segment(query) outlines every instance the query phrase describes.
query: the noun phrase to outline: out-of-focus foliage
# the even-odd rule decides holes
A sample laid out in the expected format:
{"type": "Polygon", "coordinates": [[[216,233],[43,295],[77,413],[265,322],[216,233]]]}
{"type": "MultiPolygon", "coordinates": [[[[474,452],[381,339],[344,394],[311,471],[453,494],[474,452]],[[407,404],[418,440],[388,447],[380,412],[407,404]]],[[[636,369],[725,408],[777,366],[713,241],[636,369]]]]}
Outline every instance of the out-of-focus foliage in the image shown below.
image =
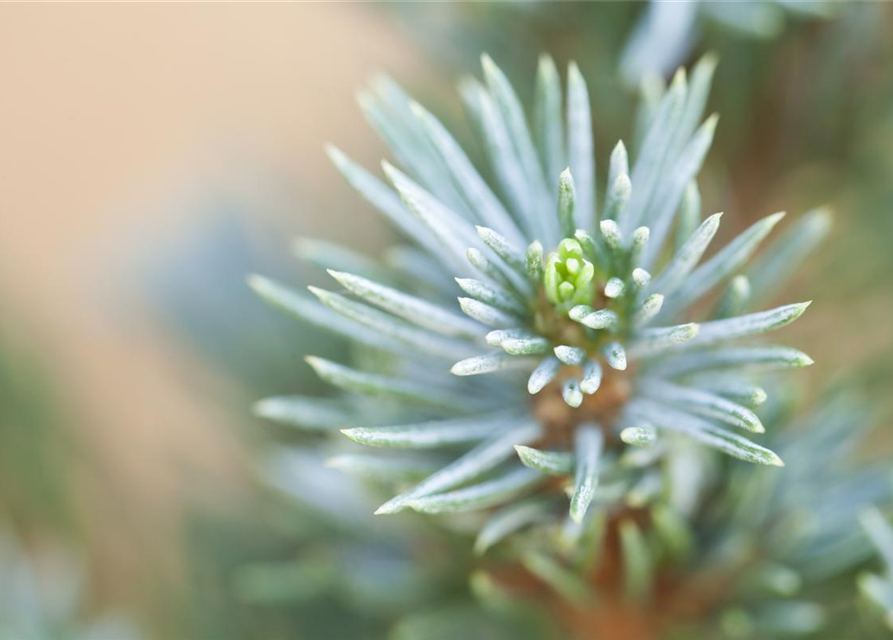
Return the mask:
{"type": "Polygon", "coordinates": [[[407,630],[423,624],[418,619],[452,618],[453,610],[463,614],[449,621],[452,637],[543,638],[547,623],[533,611],[515,618],[484,610],[471,599],[466,580],[472,563],[466,537],[419,519],[382,520],[373,516],[377,482],[374,468],[356,478],[324,466],[325,453],[283,447],[266,458],[264,475],[270,484],[294,503],[293,510],[279,512],[279,526],[290,533],[294,543],[284,559],[243,566],[236,575],[236,588],[241,597],[252,604],[291,611],[306,637],[402,638],[407,630]]]}
{"type": "Polygon", "coordinates": [[[802,19],[811,18],[828,18],[836,14],[841,4],[817,0],[730,2],[693,1],[682,3],[670,3],[652,0],[643,11],[624,48],[620,63],[622,76],[631,86],[637,86],[648,76],[666,76],[689,57],[701,40],[699,31],[713,25],[723,30],[726,37],[742,37],[760,39],[772,39],[780,36],[784,29],[786,20],[791,16],[802,19]]]}
{"type": "Polygon", "coordinates": [[[55,398],[48,384],[47,372],[28,354],[4,344],[0,353],[0,513],[23,526],[42,526],[60,530],[69,529],[73,525],[70,498],[66,490],[70,477],[72,459],[77,457],[77,450],[55,398]]]}
{"type": "Polygon", "coordinates": [[[135,640],[141,636],[132,621],[123,614],[101,610],[91,592],[91,577],[76,555],[81,529],[76,512],[75,467],[84,457],[83,447],[71,431],[76,419],[66,412],[55,391],[50,371],[34,358],[31,350],[24,347],[14,348],[4,341],[0,355],[0,517],[0,640],[135,640]]]}
{"type": "Polygon", "coordinates": [[[421,629],[443,628],[444,637],[555,639],[544,612],[537,607],[521,612],[486,609],[473,600],[467,579],[473,565],[468,534],[439,527],[418,518],[384,520],[371,516],[377,500],[381,500],[382,486],[374,476],[353,477],[324,465],[334,451],[331,446],[313,447],[305,439],[300,447],[283,443],[260,456],[258,463],[263,486],[253,498],[221,513],[202,510],[193,515],[187,534],[189,554],[187,587],[177,607],[180,628],[185,636],[237,640],[247,637],[269,639],[290,637],[368,639],[420,637],[405,634],[421,629]]]}
{"type": "Polygon", "coordinates": [[[804,399],[799,407],[777,403],[767,408],[767,419],[780,427],[773,435],[773,445],[788,459],[787,473],[773,478],[763,473],[745,474],[736,469],[723,480],[725,500],[717,500],[704,533],[710,540],[705,558],[720,559],[740,568],[718,622],[731,637],[780,637],[795,636],[875,638],[874,626],[858,618],[853,601],[856,571],[873,553],[860,526],[859,513],[866,505],[891,503],[889,456],[866,454],[866,445],[876,435],[877,418],[868,399],[848,386],[834,385],[822,394],[823,400],[812,410],[804,399]]]}
{"type": "Polygon", "coordinates": [[[301,368],[295,366],[295,359],[302,353],[301,345],[313,344],[334,355],[340,353],[335,346],[325,347],[328,335],[311,327],[296,327],[269,310],[256,305],[250,291],[244,285],[245,274],[266,268],[278,273],[286,273],[287,247],[268,247],[271,243],[249,225],[239,198],[220,196],[211,199],[198,216],[200,222],[169,244],[160,252],[144,259],[144,278],[153,301],[153,310],[201,356],[210,360],[222,374],[237,382],[249,392],[274,386],[285,388],[292,386],[313,389],[319,387],[312,376],[304,375],[301,368]],[[253,327],[252,331],[244,332],[245,325],[253,327]]]}
{"type": "Polygon", "coordinates": [[[0,636],[0,640],[137,640],[142,637],[129,619],[115,612],[91,613],[85,574],[75,559],[61,548],[45,541],[26,548],[9,529],[0,529],[0,636]]]}
{"type": "Polygon", "coordinates": [[[889,630],[893,630],[893,527],[876,508],[865,509],[861,516],[863,527],[880,555],[884,566],[884,571],[882,575],[866,572],[859,575],[859,587],[867,601],[882,615],[883,622],[889,630]]]}

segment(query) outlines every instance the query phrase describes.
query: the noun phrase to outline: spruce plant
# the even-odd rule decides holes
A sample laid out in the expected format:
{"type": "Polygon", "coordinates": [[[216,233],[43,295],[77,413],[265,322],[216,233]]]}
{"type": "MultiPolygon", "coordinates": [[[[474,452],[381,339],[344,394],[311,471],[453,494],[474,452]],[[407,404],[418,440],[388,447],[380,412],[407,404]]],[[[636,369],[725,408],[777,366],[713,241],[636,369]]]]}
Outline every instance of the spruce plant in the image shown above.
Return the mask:
{"type": "MultiPolygon", "coordinates": [[[[533,108],[527,111],[504,73],[485,55],[482,80],[464,79],[459,88],[486,162],[477,164],[437,118],[386,77],[361,96],[362,108],[399,163],[383,162],[384,181],[331,146],[328,155],[350,184],[392,224],[406,240],[378,261],[329,244],[301,243],[298,254],[328,271],[337,284],[333,291],[310,286],[312,297],[257,275],[249,283],[264,300],[351,342],[356,361],[346,364],[308,355],[307,363],[339,392],[333,397],[276,396],[257,403],[259,415],[310,430],[337,433],[374,450],[337,456],[331,464],[379,481],[392,489],[375,514],[415,513],[475,539],[467,542],[479,559],[467,578],[472,592],[487,609],[515,613],[529,605],[550,611],[562,638],[763,637],[821,634],[850,619],[837,608],[841,593],[855,594],[855,571],[869,549],[857,518],[862,506],[889,501],[889,479],[883,467],[854,463],[868,422],[848,392],[835,390],[818,408],[803,407],[790,374],[813,361],[798,349],[767,342],[764,336],[798,319],[810,302],[773,305],[774,296],[828,232],[831,216],[822,208],[798,217],[756,258],[759,247],[785,214],[772,214],[739,232],[721,247],[711,246],[724,214],[704,215],[696,178],[712,143],[718,116],[703,117],[716,60],[708,55],[643,103],[629,149],[619,141],[611,152],[603,183],[596,168],[589,91],[573,62],[563,83],[551,58],[540,58],[533,108]]],[[[393,637],[436,637],[423,620],[412,634],[393,637]]],[[[881,593],[881,581],[865,577],[870,593],[881,593]]]]}

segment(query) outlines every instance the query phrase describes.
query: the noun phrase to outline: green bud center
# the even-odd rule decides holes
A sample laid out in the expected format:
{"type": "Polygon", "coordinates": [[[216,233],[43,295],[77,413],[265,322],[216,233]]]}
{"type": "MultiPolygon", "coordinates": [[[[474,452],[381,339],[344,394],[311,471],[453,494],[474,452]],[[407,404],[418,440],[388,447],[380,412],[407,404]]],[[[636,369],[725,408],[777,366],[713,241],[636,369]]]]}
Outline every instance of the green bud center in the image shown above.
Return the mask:
{"type": "Polygon", "coordinates": [[[549,255],[546,263],[543,277],[546,298],[552,303],[559,312],[566,313],[576,305],[591,303],[594,291],[594,265],[584,258],[582,247],[576,239],[566,238],[559,243],[558,251],[549,255]]]}

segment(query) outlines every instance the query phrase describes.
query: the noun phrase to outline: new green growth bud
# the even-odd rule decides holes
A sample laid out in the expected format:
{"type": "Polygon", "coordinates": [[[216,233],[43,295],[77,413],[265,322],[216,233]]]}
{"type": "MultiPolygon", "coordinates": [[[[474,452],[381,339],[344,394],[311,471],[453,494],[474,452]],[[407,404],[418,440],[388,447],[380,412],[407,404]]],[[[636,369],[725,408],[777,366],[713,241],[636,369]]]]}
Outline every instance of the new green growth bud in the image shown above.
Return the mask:
{"type": "Polygon", "coordinates": [[[543,278],[546,297],[560,312],[566,313],[574,306],[591,303],[594,287],[593,281],[594,271],[594,265],[584,258],[582,247],[576,239],[566,238],[559,243],[558,251],[550,255],[546,264],[543,278]]]}

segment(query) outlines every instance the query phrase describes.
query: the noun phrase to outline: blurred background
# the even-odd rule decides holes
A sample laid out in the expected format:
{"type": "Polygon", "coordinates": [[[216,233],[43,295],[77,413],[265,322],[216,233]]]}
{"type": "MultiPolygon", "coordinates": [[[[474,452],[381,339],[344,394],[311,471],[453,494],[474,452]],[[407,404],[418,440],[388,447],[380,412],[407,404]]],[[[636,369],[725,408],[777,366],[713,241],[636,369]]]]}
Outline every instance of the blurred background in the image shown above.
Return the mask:
{"type": "MultiPolygon", "coordinates": [[[[270,578],[243,567],[327,549],[319,540],[345,530],[345,513],[295,512],[256,478],[271,438],[295,438],[251,417],[251,404],[259,397],[320,389],[302,359],[307,343],[320,355],[336,354],[343,346],[264,307],[243,284],[246,273],[258,271],[295,283],[321,282],[321,276],[291,260],[291,240],[297,236],[337,241],[374,257],[392,240],[391,233],[343,182],[323,152],[331,140],[367,167],[375,167],[385,151],[356,106],[356,91],[384,70],[457,130],[461,141],[471,138],[454,87],[460,76],[478,72],[478,54],[487,50],[529,98],[538,54],[548,50],[561,65],[575,58],[589,82],[600,167],[617,138],[631,131],[641,61],[688,63],[705,51],[718,51],[720,63],[710,105],[723,116],[702,184],[706,209],[727,211],[726,238],[754,219],[783,208],[793,216],[827,203],[837,213],[831,239],[796,285],[796,299],[817,299],[791,340],[818,361],[808,374],[819,380],[856,373],[877,391],[889,388],[893,350],[893,250],[893,12],[885,3],[742,3],[752,11],[729,15],[698,2],[681,32],[652,35],[651,50],[631,50],[632,35],[645,18],[646,3],[443,3],[439,4],[0,4],[0,355],[0,565],[23,580],[5,582],[32,637],[157,638],[379,638],[392,622],[337,597],[325,602],[356,613],[333,631],[300,606],[278,606],[261,597],[270,578]]],[[[300,576],[278,576],[301,595],[300,576]]]]}

